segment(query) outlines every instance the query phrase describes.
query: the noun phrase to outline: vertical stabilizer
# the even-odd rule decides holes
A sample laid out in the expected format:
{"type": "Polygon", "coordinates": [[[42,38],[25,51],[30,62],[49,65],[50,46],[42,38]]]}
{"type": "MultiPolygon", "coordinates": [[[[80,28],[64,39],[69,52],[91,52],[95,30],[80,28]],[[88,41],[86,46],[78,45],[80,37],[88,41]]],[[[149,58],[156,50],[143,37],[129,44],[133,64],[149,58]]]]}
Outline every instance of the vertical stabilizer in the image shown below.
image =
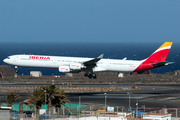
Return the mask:
{"type": "Polygon", "coordinates": [[[173,43],[174,42],[166,42],[161,46],[149,57],[144,61],[154,63],[158,62],[162,62],[166,60],[168,54],[171,47],[173,43]]]}
{"type": "Polygon", "coordinates": [[[135,70],[136,71],[141,71],[150,69],[166,65],[168,62],[165,61],[169,52],[170,49],[173,43],[174,42],[166,42],[158,48],[151,56],[144,60],[142,62],[135,70]]]}

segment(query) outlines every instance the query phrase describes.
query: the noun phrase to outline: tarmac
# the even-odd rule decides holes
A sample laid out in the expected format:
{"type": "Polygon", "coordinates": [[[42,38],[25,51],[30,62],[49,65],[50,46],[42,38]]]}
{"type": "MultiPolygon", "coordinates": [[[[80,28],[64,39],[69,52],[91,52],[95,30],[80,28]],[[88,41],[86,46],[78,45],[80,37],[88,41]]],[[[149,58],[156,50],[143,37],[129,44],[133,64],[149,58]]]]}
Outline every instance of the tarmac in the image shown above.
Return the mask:
{"type": "MultiPolygon", "coordinates": [[[[115,92],[107,92],[106,91],[107,95],[106,102],[107,100],[107,106],[122,107],[129,107],[136,108],[138,102],[138,107],[142,108],[143,105],[147,108],[180,108],[180,85],[176,84],[72,84],[72,86],[76,86],[78,87],[82,86],[95,87],[121,87],[128,88],[132,87],[137,86],[142,89],[134,90],[127,90],[115,92]],[[129,92],[133,93],[131,95],[130,97],[127,93],[129,92]]],[[[104,106],[105,104],[105,97],[104,92],[92,92],[90,93],[67,93],[71,103],[79,103],[79,99],[81,102],[81,104],[85,104],[93,106],[104,106]]],[[[0,87],[15,87],[30,86],[34,87],[35,86],[46,85],[50,85],[50,83],[39,83],[41,84],[35,83],[0,83],[0,87]]],[[[21,98],[15,101],[15,103],[19,103],[19,102],[24,100],[27,99],[27,93],[16,93],[19,94],[21,98]]],[[[4,96],[8,95],[9,94],[5,92],[1,92],[0,95],[1,104],[6,102],[4,98],[4,96]]],[[[58,86],[67,86],[67,84],[64,85],[60,84],[55,84],[58,86]]]]}

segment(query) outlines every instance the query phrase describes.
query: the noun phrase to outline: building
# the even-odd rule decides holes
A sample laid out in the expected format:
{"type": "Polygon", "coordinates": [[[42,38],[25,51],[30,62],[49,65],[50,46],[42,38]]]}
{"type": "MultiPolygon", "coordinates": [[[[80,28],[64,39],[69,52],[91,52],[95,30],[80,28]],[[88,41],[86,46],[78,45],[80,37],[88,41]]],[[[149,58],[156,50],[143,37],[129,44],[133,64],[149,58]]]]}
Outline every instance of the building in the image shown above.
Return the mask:
{"type": "Polygon", "coordinates": [[[180,70],[176,70],[178,71],[175,71],[175,75],[180,75],[180,70]]]}
{"type": "Polygon", "coordinates": [[[147,114],[143,115],[143,119],[147,119],[158,120],[171,120],[171,114],[159,114],[153,113],[151,114],[147,114]]]}
{"type": "Polygon", "coordinates": [[[14,77],[15,77],[16,73],[14,69],[12,67],[5,65],[0,65],[0,78],[14,77]]]}
{"type": "Polygon", "coordinates": [[[30,71],[30,76],[33,77],[41,77],[42,76],[42,72],[40,71],[30,71]]]}
{"type": "Polygon", "coordinates": [[[10,119],[10,115],[9,110],[13,108],[9,107],[6,107],[0,106],[0,116],[1,116],[0,120],[9,120],[10,119]]]}

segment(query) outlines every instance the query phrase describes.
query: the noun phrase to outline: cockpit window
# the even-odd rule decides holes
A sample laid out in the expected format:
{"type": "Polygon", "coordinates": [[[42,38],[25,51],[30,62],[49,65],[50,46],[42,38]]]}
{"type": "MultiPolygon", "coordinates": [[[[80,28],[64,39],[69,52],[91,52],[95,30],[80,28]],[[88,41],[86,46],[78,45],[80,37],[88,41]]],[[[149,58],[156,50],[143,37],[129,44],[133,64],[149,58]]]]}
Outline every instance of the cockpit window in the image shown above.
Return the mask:
{"type": "Polygon", "coordinates": [[[10,57],[6,58],[9,59],[10,59],[10,57]]]}

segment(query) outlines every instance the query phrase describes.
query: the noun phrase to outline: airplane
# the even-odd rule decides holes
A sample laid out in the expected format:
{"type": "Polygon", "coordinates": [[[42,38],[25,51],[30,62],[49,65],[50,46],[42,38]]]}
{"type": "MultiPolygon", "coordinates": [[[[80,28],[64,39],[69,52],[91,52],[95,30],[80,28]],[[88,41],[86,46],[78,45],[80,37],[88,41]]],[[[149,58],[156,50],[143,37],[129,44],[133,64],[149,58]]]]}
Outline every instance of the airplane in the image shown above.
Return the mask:
{"type": "Polygon", "coordinates": [[[62,73],[78,73],[82,71],[86,71],[85,72],[84,76],[89,78],[91,79],[92,78],[96,79],[96,75],[95,72],[107,71],[114,72],[118,72],[122,73],[127,72],[125,73],[141,72],[155,68],[168,65],[170,63],[167,61],[165,61],[173,42],[166,42],[158,48],[154,53],[147,58],[143,60],[137,61],[139,60],[127,60],[126,56],[125,58],[121,60],[117,59],[101,59],[103,58],[103,54],[96,58],[92,58],[72,57],[52,56],[36,55],[14,55],[10,56],[3,60],[7,64],[15,66],[16,70],[17,73],[18,71],[18,67],[23,67],[40,68],[44,68],[57,69],[62,73]]]}

